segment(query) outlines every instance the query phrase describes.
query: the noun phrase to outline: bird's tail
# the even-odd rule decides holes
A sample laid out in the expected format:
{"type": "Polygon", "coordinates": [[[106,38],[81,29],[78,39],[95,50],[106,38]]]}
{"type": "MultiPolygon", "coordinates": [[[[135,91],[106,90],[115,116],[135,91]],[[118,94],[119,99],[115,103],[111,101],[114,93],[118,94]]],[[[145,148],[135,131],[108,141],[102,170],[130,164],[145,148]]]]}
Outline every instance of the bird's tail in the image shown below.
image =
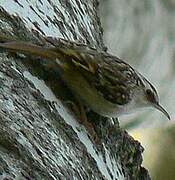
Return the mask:
{"type": "Polygon", "coordinates": [[[52,50],[52,48],[48,48],[43,46],[36,45],[29,42],[22,41],[11,39],[13,38],[8,38],[0,35],[0,48],[1,48],[9,52],[16,52],[21,53],[25,55],[30,55],[45,58],[52,60],[57,58],[61,58],[62,56],[58,53],[52,50]]]}
{"type": "Polygon", "coordinates": [[[28,55],[36,57],[41,57],[51,61],[53,63],[55,59],[56,64],[63,68],[69,68],[69,63],[73,64],[77,67],[80,67],[86,69],[84,70],[95,72],[94,67],[96,70],[95,62],[94,64],[95,61],[93,57],[94,52],[96,52],[94,49],[85,45],[79,44],[74,42],[68,41],[61,39],[46,38],[46,43],[50,43],[50,47],[42,45],[37,45],[30,42],[21,41],[17,40],[12,37],[9,38],[0,34],[0,48],[4,49],[6,51],[10,52],[21,53],[25,55],[28,55]]]}

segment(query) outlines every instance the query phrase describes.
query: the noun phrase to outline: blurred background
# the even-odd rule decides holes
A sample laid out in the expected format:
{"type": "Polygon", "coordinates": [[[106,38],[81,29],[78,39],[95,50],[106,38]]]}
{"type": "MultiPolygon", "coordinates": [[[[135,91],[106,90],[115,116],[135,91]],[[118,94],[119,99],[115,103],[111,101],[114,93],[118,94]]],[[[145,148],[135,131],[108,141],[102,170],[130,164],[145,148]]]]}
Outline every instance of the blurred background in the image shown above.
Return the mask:
{"type": "Polygon", "coordinates": [[[109,52],[123,59],[138,70],[142,74],[155,86],[159,94],[161,104],[169,113],[171,117],[171,122],[160,112],[154,109],[145,109],[144,111],[121,117],[119,120],[122,127],[128,130],[131,135],[136,139],[140,141],[145,149],[144,154],[144,166],[149,169],[151,176],[153,180],[175,180],[175,124],[174,126],[175,118],[175,71],[175,0],[100,0],[100,9],[102,25],[104,30],[104,40],[109,52]]]}

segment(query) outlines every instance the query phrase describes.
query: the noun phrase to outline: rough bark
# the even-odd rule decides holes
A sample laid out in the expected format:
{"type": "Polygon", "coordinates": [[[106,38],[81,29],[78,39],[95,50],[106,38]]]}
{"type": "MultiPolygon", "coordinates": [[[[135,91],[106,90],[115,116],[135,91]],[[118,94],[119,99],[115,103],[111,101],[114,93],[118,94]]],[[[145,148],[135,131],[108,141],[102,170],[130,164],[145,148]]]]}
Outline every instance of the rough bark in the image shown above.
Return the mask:
{"type": "MultiPolygon", "coordinates": [[[[88,134],[85,128],[77,122],[76,117],[67,107],[66,101],[70,100],[73,101],[71,93],[60,79],[57,71],[49,68],[43,63],[37,59],[32,57],[25,57],[18,54],[11,54],[1,51],[0,56],[0,159],[0,178],[15,179],[110,179],[150,179],[147,171],[141,166],[142,160],[141,153],[144,151],[139,142],[136,141],[124,131],[120,129],[117,120],[113,123],[108,119],[102,118],[92,112],[87,113],[89,118],[93,124],[100,140],[98,145],[94,144],[89,138],[88,134]]],[[[79,41],[101,49],[105,50],[102,38],[102,30],[98,15],[98,3],[94,0],[77,0],[67,1],[63,0],[51,1],[42,0],[34,1],[26,1],[9,0],[0,2],[0,32],[23,40],[35,42],[42,42],[41,35],[46,36],[61,37],[66,39],[79,41]]]]}

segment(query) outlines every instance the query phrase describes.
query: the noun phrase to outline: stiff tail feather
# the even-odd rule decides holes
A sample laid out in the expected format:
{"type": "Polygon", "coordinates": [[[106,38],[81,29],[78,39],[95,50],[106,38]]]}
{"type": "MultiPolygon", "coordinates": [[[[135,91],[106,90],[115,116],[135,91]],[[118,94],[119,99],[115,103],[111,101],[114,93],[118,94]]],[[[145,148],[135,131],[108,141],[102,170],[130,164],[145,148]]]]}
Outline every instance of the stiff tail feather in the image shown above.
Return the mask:
{"type": "Polygon", "coordinates": [[[18,41],[8,41],[6,42],[0,43],[0,48],[2,48],[6,50],[6,51],[15,52],[21,53],[25,55],[31,55],[45,58],[50,59],[52,59],[59,58],[59,54],[51,50],[51,49],[36,45],[33,44],[28,42],[18,41]]]}

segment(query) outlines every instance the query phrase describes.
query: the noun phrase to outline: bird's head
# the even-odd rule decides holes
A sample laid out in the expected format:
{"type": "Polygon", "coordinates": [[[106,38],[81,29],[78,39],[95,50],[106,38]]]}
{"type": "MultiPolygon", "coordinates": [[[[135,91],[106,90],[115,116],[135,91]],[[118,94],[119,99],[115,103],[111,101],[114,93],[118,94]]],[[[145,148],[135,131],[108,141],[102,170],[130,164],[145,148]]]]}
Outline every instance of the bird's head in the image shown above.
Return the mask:
{"type": "Polygon", "coordinates": [[[153,107],[159,110],[160,111],[170,120],[170,117],[166,110],[159,104],[159,99],[158,94],[156,90],[150,82],[143,77],[142,78],[142,88],[140,90],[142,95],[140,97],[142,98],[139,98],[142,103],[140,105],[144,107],[145,106],[149,107],[153,107]]]}

